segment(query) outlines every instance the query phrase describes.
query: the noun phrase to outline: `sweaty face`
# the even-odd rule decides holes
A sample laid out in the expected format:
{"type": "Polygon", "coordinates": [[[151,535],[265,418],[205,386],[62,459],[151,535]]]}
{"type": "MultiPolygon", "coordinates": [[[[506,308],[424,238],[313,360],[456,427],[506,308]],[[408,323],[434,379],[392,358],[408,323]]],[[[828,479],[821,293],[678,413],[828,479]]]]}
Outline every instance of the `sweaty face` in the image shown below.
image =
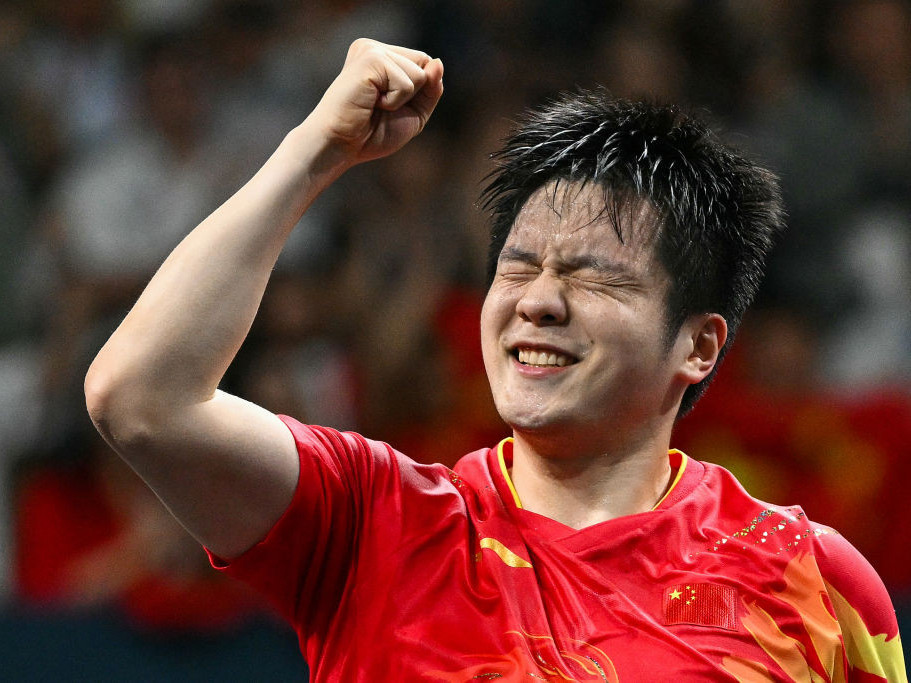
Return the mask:
{"type": "Polygon", "coordinates": [[[520,212],[500,254],[497,271],[482,310],[481,333],[484,359],[496,406],[504,420],[517,431],[600,438],[627,430],[632,425],[645,425],[652,418],[674,408],[668,404],[675,372],[666,342],[664,319],[669,277],[653,254],[654,214],[646,204],[621,210],[622,243],[604,209],[604,200],[601,188],[563,183],[556,192],[551,184],[534,193],[520,212]]]}

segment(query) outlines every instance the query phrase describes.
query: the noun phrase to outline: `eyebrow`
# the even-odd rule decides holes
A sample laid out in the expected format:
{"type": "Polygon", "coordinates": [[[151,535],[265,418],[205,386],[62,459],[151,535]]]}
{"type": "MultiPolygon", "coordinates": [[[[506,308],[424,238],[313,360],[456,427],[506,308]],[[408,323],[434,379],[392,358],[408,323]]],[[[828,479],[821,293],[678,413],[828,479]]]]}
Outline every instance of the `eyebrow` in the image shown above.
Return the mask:
{"type": "MultiPolygon", "coordinates": [[[[636,275],[626,266],[618,263],[600,258],[592,254],[583,254],[566,259],[563,263],[569,270],[574,271],[589,269],[603,274],[620,275],[629,279],[637,279],[636,275]]],[[[537,254],[512,246],[505,246],[502,251],[498,260],[526,263],[532,265],[539,265],[540,259],[537,254]]]]}
{"type": "Polygon", "coordinates": [[[509,246],[505,246],[501,251],[497,261],[514,261],[531,264],[537,264],[539,260],[538,256],[532,252],[522,250],[516,247],[509,246]]]}

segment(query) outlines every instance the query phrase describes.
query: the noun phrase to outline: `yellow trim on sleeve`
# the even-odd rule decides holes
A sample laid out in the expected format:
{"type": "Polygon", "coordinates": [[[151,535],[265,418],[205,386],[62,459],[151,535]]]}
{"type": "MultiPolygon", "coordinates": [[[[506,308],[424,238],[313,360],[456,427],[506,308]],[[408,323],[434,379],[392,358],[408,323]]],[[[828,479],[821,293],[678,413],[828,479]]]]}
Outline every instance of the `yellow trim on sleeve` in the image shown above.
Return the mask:
{"type": "Polygon", "coordinates": [[[506,442],[513,443],[513,437],[507,437],[500,442],[497,447],[497,454],[502,474],[511,493],[514,501],[517,508],[522,509],[523,507],[521,501],[512,481],[507,467],[505,463],[503,448],[506,442]]]}
{"type": "Polygon", "coordinates": [[[675,477],[668,490],[654,506],[653,505],[652,511],[656,510],[668,497],[675,488],[681,479],[685,470],[688,460],[688,456],[684,453],[673,448],[669,453],[679,453],[681,457],[681,461],[675,477]]]}
{"type": "Polygon", "coordinates": [[[907,683],[901,640],[899,634],[894,635],[891,639],[887,639],[886,634],[872,634],[868,629],[859,611],[849,603],[847,599],[830,584],[824,581],[825,586],[836,615],[843,637],[845,649],[852,671],[861,671],[895,683],[907,683]]]}

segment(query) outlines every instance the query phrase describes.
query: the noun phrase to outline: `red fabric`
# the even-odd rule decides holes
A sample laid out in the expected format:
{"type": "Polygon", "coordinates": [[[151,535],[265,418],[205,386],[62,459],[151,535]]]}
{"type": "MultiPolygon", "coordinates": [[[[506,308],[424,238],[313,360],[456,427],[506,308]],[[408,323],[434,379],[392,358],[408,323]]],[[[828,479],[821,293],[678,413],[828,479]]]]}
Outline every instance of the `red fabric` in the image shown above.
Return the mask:
{"type": "Polygon", "coordinates": [[[890,589],[904,593],[911,590],[911,567],[907,550],[911,545],[911,516],[907,515],[908,483],[911,479],[911,459],[906,456],[911,437],[911,398],[907,394],[880,392],[841,398],[808,388],[796,394],[775,395],[749,382],[728,366],[693,411],[676,425],[672,443],[676,447],[722,465],[732,471],[748,490],[764,500],[797,501],[810,515],[838,529],[871,562],[890,589]]]}
{"type": "Polygon", "coordinates": [[[299,488],[287,511],[263,541],[229,565],[212,556],[212,564],[263,589],[296,628],[314,681],[438,680],[443,681],[502,678],[506,680],[655,681],[734,680],[746,671],[766,671],[768,680],[787,681],[796,655],[805,679],[811,669],[824,681],[837,667],[848,669],[838,624],[820,599],[834,585],[862,615],[868,631],[896,644],[897,627],[887,593],[867,564],[838,534],[809,522],[799,508],[775,508],[749,497],[729,473],[719,467],[688,460],[681,479],[658,509],[575,530],[515,505],[493,448],[469,454],[451,471],[440,465],[419,465],[381,443],[283,418],[296,437],[302,461],[299,488]],[[664,624],[666,588],[694,582],[728,587],[737,593],[735,630],[701,624],[664,624]],[[790,659],[772,656],[787,649],[790,659]]]}

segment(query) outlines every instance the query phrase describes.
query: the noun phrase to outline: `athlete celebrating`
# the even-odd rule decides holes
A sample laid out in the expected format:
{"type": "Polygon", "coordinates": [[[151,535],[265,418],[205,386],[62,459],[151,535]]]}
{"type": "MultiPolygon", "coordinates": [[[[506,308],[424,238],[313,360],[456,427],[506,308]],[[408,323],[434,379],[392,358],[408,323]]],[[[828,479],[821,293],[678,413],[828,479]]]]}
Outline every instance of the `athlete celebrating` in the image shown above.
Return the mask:
{"type": "Polygon", "coordinates": [[[290,231],[319,193],[351,166],[393,153],[422,130],[442,94],[443,63],[417,51],[360,39],[352,45],[342,71],[309,117],[288,135],[257,175],[177,246],[95,360],[86,379],[87,407],[100,431],[210,553],[213,565],[259,586],[295,626],[314,680],[646,680],[905,681],[895,616],[882,583],[867,562],[835,531],[808,521],[800,509],[774,506],[752,499],[726,471],[669,449],[673,421],[690,408],[711,377],[760,281],[765,257],[784,222],[776,184],[770,174],[724,146],[705,127],[674,109],[612,100],[600,92],[577,92],[529,114],[498,156],[500,167],[485,195],[493,214],[490,284],[481,319],[484,360],[498,410],[514,437],[466,456],[453,469],[416,463],[384,443],[279,417],[216,388],[249,330],[272,268],[290,231]]]}

